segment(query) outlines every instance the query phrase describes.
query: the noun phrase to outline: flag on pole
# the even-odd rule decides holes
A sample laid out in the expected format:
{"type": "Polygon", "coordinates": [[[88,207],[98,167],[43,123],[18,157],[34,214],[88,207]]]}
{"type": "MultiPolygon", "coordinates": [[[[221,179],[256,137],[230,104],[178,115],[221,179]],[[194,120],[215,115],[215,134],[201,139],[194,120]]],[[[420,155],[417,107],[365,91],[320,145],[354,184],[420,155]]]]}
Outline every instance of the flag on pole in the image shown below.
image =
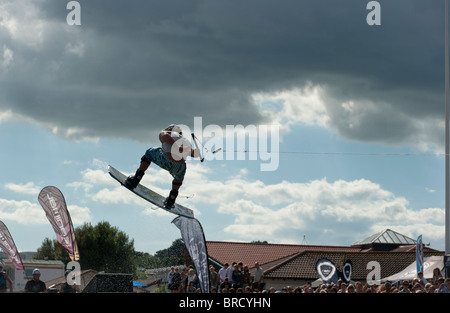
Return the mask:
{"type": "Polygon", "coordinates": [[[417,238],[416,245],[416,257],[417,273],[422,272],[423,272],[424,268],[423,255],[423,248],[422,235],[421,235],[417,238]]]}
{"type": "Polygon", "coordinates": [[[79,261],[79,254],[74,231],[70,215],[67,209],[66,203],[63,195],[58,188],[51,186],[47,186],[41,190],[38,199],[44,210],[49,221],[53,227],[57,237],[58,242],[67,250],[72,261],[79,261]]]}
{"type": "Polygon", "coordinates": [[[202,293],[210,293],[210,285],[208,261],[208,257],[205,236],[202,227],[198,220],[194,218],[187,218],[183,216],[179,216],[172,221],[181,231],[182,238],[194,264],[202,293]]]}
{"type": "Polygon", "coordinates": [[[1,221],[0,222],[0,246],[1,248],[5,253],[9,259],[14,265],[16,269],[23,270],[24,268],[19,252],[18,252],[12,237],[8,229],[5,224],[1,221]]]}

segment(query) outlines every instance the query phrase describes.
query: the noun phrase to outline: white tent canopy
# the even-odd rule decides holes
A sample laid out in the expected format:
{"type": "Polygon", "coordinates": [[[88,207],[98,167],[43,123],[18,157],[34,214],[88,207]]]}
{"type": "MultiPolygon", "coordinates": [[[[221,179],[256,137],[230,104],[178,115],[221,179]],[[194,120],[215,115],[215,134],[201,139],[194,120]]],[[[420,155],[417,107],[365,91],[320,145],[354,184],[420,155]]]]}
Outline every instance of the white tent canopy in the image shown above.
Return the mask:
{"type": "MultiPolygon", "coordinates": [[[[442,272],[444,265],[443,256],[431,256],[429,257],[425,257],[424,260],[423,273],[425,279],[431,279],[433,276],[433,270],[438,267],[442,272]]],[[[391,282],[405,280],[412,280],[418,277],[417,274],[417,268],[416,261],[410,264],[410,265],[400,272],[390,276],[383,279],[382,278],[382,282],[390,281],[391,282]]]]}

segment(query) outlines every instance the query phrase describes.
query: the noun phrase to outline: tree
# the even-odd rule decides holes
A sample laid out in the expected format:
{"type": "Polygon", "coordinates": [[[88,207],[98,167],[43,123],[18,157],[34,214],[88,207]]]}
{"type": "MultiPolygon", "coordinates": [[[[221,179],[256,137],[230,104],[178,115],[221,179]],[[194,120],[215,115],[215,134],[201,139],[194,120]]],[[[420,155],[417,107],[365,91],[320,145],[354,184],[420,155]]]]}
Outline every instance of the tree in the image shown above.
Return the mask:
{"type": "Polygon", "coordinates": [[[157,251],[154,256],[160,259],[163,266],[179,265],[184,263],[185,261],[184,260],[183,251],[185,248],[185,246],[182,240],[183,239],[178,239],[174,241],[173,240],[172,244],[169,248],[157,251]]]}
{"type": "Polygon", "coordinates": [[[61,244],[55,239],[52,240],[48,238],[45,238],[40,248],[38,248],[37,252],[34,256],[34,259],[49,260],[60,260],[64,263],[70,262],[70,258],[68,254],[61,244]]]}
{"type": "Polygon", "coordinates": [[[189,264],[193,261],[187,262],[186,259],[187,254],[190,261],[190,257],[181,238],[173,241],[171,247],[157,251],[154,255],[144,252],[135,252],[135,261],[137,266],[147,269],[166,267],[176,265],[189,264]]]}
{"type": "Polygon", "coordinates": [[[156,268],[163,267],[161,260],[155,256],[150,254],[146,252],[136,252],[135,255],[135,262],[136,266],[145,269],[151,269],[156,268]]]}
{"type": "Polygon", "coordinates": [[[90,224],[85,224],[81,227],[75,230],[78,245],[80,253],[80,262],[81,268],[87,268],[112,273],[135,273],[136,267],[133,261],[135,252],[134,247],[134,241],[129,239],[127,235],[116,227],[112,227],[108,222],[101,222],[94,227],[90,224]]]}
{"type": "MultiPolygon", "coordinates": [[[[94,228],[90,223],[86,223],[80,227],[75,229],[75,235],[79,249],[80,257],[79,261],[81,269],[92,269],[98,271],[103,271],[109,273],[130,273],[135,274],[136,270],[136,266],[134,262],[134,257],[135,253],[133,240],[130,241],[127,235],[116,227],[112,227],[108,222],[100,222],[94,228]]],[[[61,245],[55,240],[51,241],[50,239],[46,238],[35,257],[41,259],[60,260],[66,263],[70,260],[68,254],[61,245]]]]}

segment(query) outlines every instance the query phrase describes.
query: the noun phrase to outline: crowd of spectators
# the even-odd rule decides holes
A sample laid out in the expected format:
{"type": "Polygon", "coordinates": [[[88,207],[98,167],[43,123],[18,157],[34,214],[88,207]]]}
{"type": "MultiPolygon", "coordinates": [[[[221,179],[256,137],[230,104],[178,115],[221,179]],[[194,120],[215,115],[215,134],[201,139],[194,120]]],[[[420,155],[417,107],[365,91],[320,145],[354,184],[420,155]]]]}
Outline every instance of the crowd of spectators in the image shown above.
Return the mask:
{"type": "MultiPolygon", "coordinates": [[[[370,284],[358,281],[346,283],[341,280],[335,283],[331,283],[327,284],[323,283],[317,286],[313,287],[311,283],[307,283],[301,286],[288,286],[278,289],[266,285],[264,281],[264,272],[259,263],[255,263],[255,270],[253,274],[250,274],[249,268],[241,263],[233,263],[231,266],[227,263],[217,272],[214,267],[210,265],[210,279],[211,293],[450,293],[450,278],[445,279],[438,268],[434,269],[432,278],[427,280],[423,276],[422,272],[418,272],[418,277],[414,279],[395,282],[386,282],[378,284],[374,283],[370,284]]],[[[201,293],[198,280],[195,270],[192,266],[180,270],[174,266],[168,275],[167,291],[173,293],[201,293]]]]}

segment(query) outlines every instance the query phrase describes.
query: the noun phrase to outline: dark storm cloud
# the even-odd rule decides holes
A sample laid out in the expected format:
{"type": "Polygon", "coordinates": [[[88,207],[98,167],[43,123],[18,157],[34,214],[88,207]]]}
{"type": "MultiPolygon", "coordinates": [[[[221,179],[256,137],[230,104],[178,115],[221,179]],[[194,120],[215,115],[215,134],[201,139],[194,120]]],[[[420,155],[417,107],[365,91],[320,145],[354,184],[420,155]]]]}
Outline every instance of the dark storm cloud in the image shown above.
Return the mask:
{"type": "Polygon", "coordinates": [[[65,19],[68,12],[61,1],[39,1],[9,2],[16,18],[29,24],[30,32],[38,37],[32,40],[11,33],[6,23],[0,24],[0,48],[14,51],[14,64],[0,74],[1,84],[0,106],[59,129],[79,129],[71,136],[119,136],[139,139],[140,135],[174,122],[191,125],[194,116],[202,116],[204,124],[253,124],[266,122],[257,105],[250,100],[253,93],[274,91],[302,86],[308,82],[325,86],[329,100],[326,104],[331,128],[351,139],[399,142],[417,129],[410,124],[418,117],[438,117],[442,116],[443,70],[443,4],[432,1],[380,1],[382,9],[382,26],[366,25],[367,1],[355,0],[334,1],[330,0],[274,0],[106,1],[80,1],[82,26],[67,26],[65,19]],[[352,113],[340,105],[347,101],[379,103],[352,113]],[[18,7],[36,7],[32,14],[18,7]],[[34,27],[44,23],[39,33],[34,27]],[[360,117],[359,123],[352,122],[356,116],[360,117]]]}

